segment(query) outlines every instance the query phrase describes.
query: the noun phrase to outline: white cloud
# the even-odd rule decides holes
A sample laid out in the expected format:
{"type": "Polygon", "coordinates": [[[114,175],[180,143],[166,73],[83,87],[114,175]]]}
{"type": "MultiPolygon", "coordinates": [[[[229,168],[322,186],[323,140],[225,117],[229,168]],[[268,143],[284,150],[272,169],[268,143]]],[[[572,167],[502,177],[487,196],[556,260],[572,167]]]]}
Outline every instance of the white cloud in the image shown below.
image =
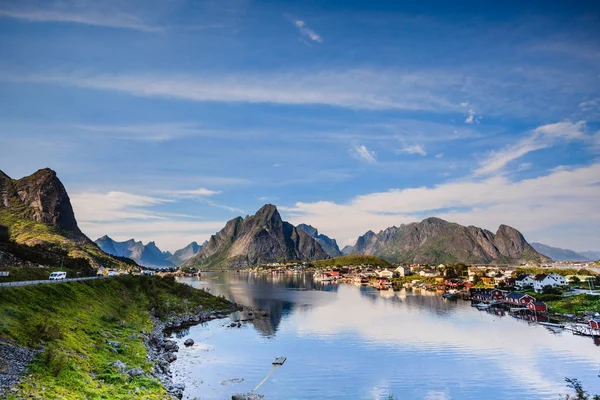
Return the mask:
{"type": "Polygon", "coordinates": [[[547,229],[576,225],[581,227],[582,236],[588,235],[587,243],[571,247],[593,247],[600,222],[600,215],[597,211],[597,200],[600,196],[600,163],[573,169],[558,169],[536,178],[512,181],[502,175],[479,181],[455,181],[431,187],[421,187],[398,189],[358,196],[343,204],[325,201],[311,203],[297,202],[294,207],[282,209],[293,223],[308,223],[345,244],[368,230],[377,231],[391,226],[415,221],[427,216],[436,216],[467,225],[475,225],[494,230],[501,224],[508,224],[527,233],[540,232],[547,229]]]}
{"type": "Polygon", "coordinates": [[[439,159],[443,157],[444,155],[443,153],[439,153],[435,155],[435,158],[439,159]]]}
{"type": "Polygon", "coordinates": [[[75,193],[70,196],[77,217],[79,221],[114,221],[126,219],[161,219],[161,217],[149,211],[145,208],[169,202],[169,200],[117,191],[111,191],[106,193],[92,193],[88,192],[80,193],[75,193]]]}
{"type": "Polygon", "coordinates": [[[374,151],[370,151],[363,145],[357,145],[352,148],[351,154],[355,155],[354,156],[362,161],[369,163],[376,163],[376,155],[374,151]]]}
{"type": "Polygon", "coordinates": [[[476,115],[473,109],[471,109],[468,111],[468,115],[466,119],[465,118],[465,123],[470,124],[472,124],[479,121],[475,118],[475,114],[476,115]]]}
{"type": "Polygon", "coordinates": [[[555,144],[557,140],[567,140],[585,139],[585,121],[580,121],[575,123],[569,122],[564,122],[545,125],[532,130],[529,135],[519,141],[515,144],[498,151],[493,152],[484,160],[480,163],[480,167],[475,171],[475,175],[485,175],[497,172],[503,168],[512,161],[518,159],[527,154],[534,151],[550,147],[555,144]]]}
{"type": "Polygon", "coordinates": [[[77,1],[70,0],[62,1],[46,1],[42,2],[27,0],[0,5],[0,16],[35,22],[60,22],[136,30],[147,32],[159,32],[163,28],[146,23],[138,16],[123,9],[122,4],[112,1],[104,1],[100,2],[83,0],[77,1]]]}
{"type": "Polygon", "coordinates": [[[376,71],[363,69],[340,71],[299,71],[260,73],[244,73],[225,75],[184,75],[178,74],[162,75],[138,73],[113,75],[109,74],[72,73],[64,74],[40,74],[0,73],[0,80],[55,84],[92,89],[122,92],[137,96],[195,101],[263,103],[284,104],[315,104],[357,109],[383,110],[387,109],[456,111],[460,108],[448,98],[447,92],[459,87],[461,78],[445,75],[444,79],[436,72],[376,71]]]}
{"type": "Polygon", "coordinates": [[[426,156],[428,154],[427,153],[422,145],[417,144],[409,146],[406,146],[399,150],[399,152],[403,153],[412,154],[417,154],[422,156],[426,156]]]}
{"type": "Polygon", "coordinates": [[[315,42],[321,43],[323,42],[323,38],[313,30],[307,26],[305,22],[299,19],[290,18],[292,22],[298,29],[301,34],[306,37],[315,42]]]}
{"type": "Polygon", "coordinates": [[[200,189],[190,190],[184,190],[172,192],[171,193],[176,196],[194,196],[207,197],[216,195],[221,193],[220,191],[208,190],[210,189],[202,188],[198,188],[200,189]]]}
{"type": "MultiPolygon", "coordinates": [[[[162,250],[174,251],[195,240],[199,242],[205,240],[224,226],[225,221],[200,221],[192,216],[155,212],[153,207],[170,202],[171,200],[122,192],[111,191],[106,193],[95,193],[85,192],[75,193],[70,196],[78,223],[83,232],[91,238],[95,239],[107,234],[116,240],[126,240],[132,238],[146,242],[155,241],[162,250]]],[[[204,197],[214,192],[202,189],[187,191],[204,197]]]]}

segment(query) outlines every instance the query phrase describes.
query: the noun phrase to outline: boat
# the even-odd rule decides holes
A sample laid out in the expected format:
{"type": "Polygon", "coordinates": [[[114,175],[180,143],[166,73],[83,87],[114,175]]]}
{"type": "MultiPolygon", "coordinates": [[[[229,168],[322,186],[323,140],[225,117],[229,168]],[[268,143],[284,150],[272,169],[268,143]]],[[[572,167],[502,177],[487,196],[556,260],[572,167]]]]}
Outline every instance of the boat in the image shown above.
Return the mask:
{"type": "Polygon", "coordinates": [[[483,303],[479,303],[474,306],[478,308],[479,309],[486,309],[490,308],[490,305],[488,304],[483,303]]]}
{"type": "Polygon", "coordinates": [[[447,292],[442,294],[442,297],[449,300],[454,300],[458,298],[458,295],[454,293],[451,293],[447,292]]]}
{"type": "Polygon", "coordinates": [[[523,307],[511,307],[510,310],[510,312],[520,312],[524,310],[527,310],[527,308],[523,307]]]}

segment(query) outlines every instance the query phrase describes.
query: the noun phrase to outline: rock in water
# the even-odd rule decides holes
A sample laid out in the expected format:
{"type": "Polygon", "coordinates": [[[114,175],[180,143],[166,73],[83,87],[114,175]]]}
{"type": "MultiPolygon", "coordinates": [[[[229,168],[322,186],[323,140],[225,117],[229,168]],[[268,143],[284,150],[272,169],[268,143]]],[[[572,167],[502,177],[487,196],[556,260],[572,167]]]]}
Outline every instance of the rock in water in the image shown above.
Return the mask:
{"type": "Polygon", "coordinates": [[[185,340],[184,345],[187,347],[193,346],[194,344],[194,340],[190,338],[189,338],[185,340]]]}

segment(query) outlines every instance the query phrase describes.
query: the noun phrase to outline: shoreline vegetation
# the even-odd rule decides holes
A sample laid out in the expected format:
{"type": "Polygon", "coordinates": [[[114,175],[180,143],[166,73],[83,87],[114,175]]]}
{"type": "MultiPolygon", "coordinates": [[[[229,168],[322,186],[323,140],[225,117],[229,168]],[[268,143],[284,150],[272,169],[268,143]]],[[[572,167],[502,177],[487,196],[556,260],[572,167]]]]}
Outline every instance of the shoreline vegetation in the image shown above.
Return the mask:
{"type": "Polygon", "coordinates": [[[111,279],[58,284],[6,288],[0,289],[0,351],[12,354],[11,364],[23,367],[15,369],[0,362],[0,394],[11,400],[26,398],[35,399],[76,399],[83,398],[130,399],[169,399],[178,396],[184,389],[168,384],[168,364],[163,363],[165,357],[173,358],[172,345],[161,335],[165,327],[182,327],[225,316],[238,308],[236,304],[175,281],[174,277],[123,276],[111,279]],[[14,384],[27,366],[27,375],[14,384]],[[21,352],[26,359],[19,360],[21,352]]]}

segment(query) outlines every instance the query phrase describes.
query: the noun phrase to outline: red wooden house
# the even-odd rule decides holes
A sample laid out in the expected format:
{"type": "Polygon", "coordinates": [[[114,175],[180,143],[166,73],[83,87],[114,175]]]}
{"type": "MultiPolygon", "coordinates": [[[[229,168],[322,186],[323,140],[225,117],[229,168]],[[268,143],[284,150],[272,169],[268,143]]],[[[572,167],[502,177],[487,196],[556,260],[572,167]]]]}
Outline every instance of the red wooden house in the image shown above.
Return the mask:
{"type": "Polygon", "coordinates": [[[527,304],[527,308],[531,311],[538,312],[547,312],[548,309],[547,306],[544,302],[538,301],[534,301],[527,304]]]}
{"type": "Polygon", "coordinates": [[[494,289],[490,291],[490,293],[491,299],[497,301],[504,301],[506,297],[506,292],[498,289],[494,289]]]}
{"type": "Polygon", "coordinates": [[[512,305],[516,305],[525,306],[529,303],[531,302],[535,302],[535,298],[527,294],[525,294],[517,292],[512,292],[505,296],[506,297],[504,301],[509,304],[512,305]]]}

